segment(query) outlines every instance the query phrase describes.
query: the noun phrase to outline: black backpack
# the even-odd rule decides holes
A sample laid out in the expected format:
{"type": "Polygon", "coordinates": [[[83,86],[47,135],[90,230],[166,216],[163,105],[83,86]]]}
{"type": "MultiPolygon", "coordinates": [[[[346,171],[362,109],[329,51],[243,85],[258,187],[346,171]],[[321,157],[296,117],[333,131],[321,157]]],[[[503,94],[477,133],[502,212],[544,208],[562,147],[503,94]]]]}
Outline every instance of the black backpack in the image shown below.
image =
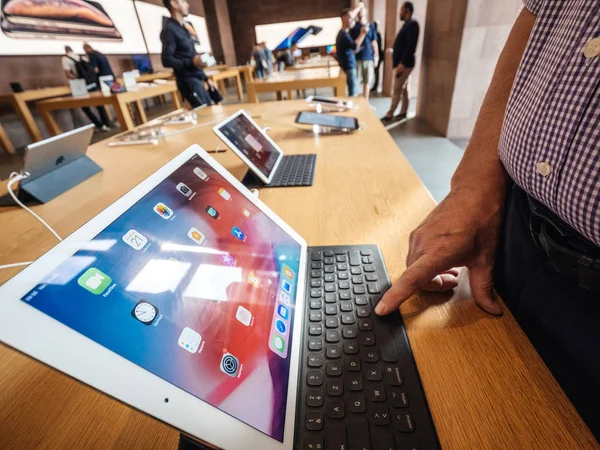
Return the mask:
{"type": "Polygon", "coordinates": [[[93,65],[89,62],[83,59],[81,59],[78,61],[68,56],[67,57],[75,63],[78,78],[85,79],[87,85],[94,84],[98,85],[98,77],[96,73],[93,65]]]}

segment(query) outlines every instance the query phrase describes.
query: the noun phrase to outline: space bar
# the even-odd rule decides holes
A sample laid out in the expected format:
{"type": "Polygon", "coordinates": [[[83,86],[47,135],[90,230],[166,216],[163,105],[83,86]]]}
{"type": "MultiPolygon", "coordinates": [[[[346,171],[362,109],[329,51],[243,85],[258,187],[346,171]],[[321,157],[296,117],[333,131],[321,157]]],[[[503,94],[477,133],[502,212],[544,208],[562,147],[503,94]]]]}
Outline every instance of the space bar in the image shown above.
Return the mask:
{"type": "Polygon", "coordinates": [[[376,339],[383,361],[390,363],[398,362],[398,357],[390,327],[385,319],[380,319],[375,322],[374,330],[376,335],[376,339]]]}

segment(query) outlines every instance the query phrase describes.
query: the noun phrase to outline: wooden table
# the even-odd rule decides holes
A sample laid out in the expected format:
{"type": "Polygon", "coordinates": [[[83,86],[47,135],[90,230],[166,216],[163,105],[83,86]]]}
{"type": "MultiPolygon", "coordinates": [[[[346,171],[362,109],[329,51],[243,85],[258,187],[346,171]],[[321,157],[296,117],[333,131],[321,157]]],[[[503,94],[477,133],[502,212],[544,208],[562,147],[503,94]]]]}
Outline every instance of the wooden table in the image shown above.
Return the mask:
{"type": "Polygon", "coordinates": [[[172,82],[166,84],[162,84],[150,87],[141,87],[138,91],[126,92],[105,96],[100,92],[94,92],[86,97],[67,97],[45,100],[38,102],[37,107],[51,135],[57,135],[62,132],[58,124],[52,115],[52,111],[88,107],[106,106],[113,105],[122,131],[134,129],[135,125],[128,108],[128,104],[132,102],[136,103],[139,111],[141,122],[146,124],[147,118],[141,100],[171,93],[174,109],[179,109],[181,105],[176,84],[172,82]]]}
{"type": "Polygon", "coordinates": [[[206,71],[205,74],[214,82],[218,85],[219,89],[224,96],[226,93],[226,88],[224,80],[235,77],[239,101],[243,101],[243,89],[240,75],[240,71],[236,68],[229,68],[224,70],[216,70],[206,71]]]}
{"type": "Polygon", "coordinates": [[[254,78],[253,73],[254,75],[254,69],[252,66],[248,65],[243,65],[239,66],[235,66],[231,68],[236,69],[244,76],[244,81],[247,83],[253,80],[254,78]]]}
{"type": "Polygon", "coordinates": [[[278,92],[287,91],[288,100],[292,98],[292,91],[297,90],[325,87],[330,87],[334,88],[336,96],[345,96],[346,82],[345,74],[337,67],[333,67],[329,69],[312,69],[283,72],[275,72],[266,80],[258,79],[247,83],[247,89],[248,101],[252,103],[258,103],[258,93],[263,92],[278,92]]]}
{"type": "Polygon", "coordinates": [[[292,66],[288,66],[284,69],[287,71],[293,71],[309,69],[320,68],[339,67],[338,61],[333,58],[322,58],[318,59],[310,59],[304,62],[298,63],[292,66]]]}
{"type": "Polygon", "coordinates": [[[69,95],[71,91],[69,86],[54,87],[39,89],[29,90],[19,93],[13,93],[0,95],[0,103],[11,103],[18,114],[23,124],[26,128],[33,142],[37,142],[44,139],[34,119],[31,111],[27,102],[29,102],[61,96],[69,95]]]}
{"type": "Polygon", "coordinates": [[[141,76],[136,79],[137,82],[151,82],[158,79],[163,80],[174,79],[175,75],[173,69],[167,69],[160,72],[139,75],[141,76]]]}
{"type": "Polygon", "coordinates": [[[4,151],[8,152],[9,153],[15,153],[15,149],[2,124],[0,124],[0,147],[4,149],[4,151]]]}
{"type": "MultiPolygon", "coordinates": [[[[579,450],[600,448],[509,312],[496,319],[482,312],[462,289],[451,299],[443,295],[417,295],[401,309],[443,450],[547,450],[552,449],[579,450]]],[[[363,131],[347,136],[318,136],[292,123],[298,111],[304,107],[304,101],[277,102],[243,105],[255,118],[260,126],[271,126],[270,135],[287,154],[318,153],[314,187],[262,189],[259,197],[312,245],[358,244],[371,243],[380,245],[392,280],[397,278],[405,268],[408,235],[434,206],[434,201],[367,103],[359,98],[360,110],[344,114],[355,116],[366,125],[363,131]]],[[[150,450],[176,449],[177,431],[10,348],[0,345],[0,448],[4,450],[57,449],[150,450]]],[[[194,142],[208,149],[215,149],[218,142],[209,125],[173,137],[157,146],[109,147],[106,140],[90,147],[88,154],[105,170],[47,204],[33,207],[62,236],[67,236],[194,142]]],[[[6,208],[1,211],[0,264],[34,260],[57,243],[35,219],[19,208],[6,208]]],[[[221,120],[238,109],[240,105],[216,106],[198,111],[199,122],[221,120]]],[[[247,167],[230,151],[213,156],[240,179],[247,167]]],[[[17,269],[0,270],[0,283],[17,273],[17,269]]]]}

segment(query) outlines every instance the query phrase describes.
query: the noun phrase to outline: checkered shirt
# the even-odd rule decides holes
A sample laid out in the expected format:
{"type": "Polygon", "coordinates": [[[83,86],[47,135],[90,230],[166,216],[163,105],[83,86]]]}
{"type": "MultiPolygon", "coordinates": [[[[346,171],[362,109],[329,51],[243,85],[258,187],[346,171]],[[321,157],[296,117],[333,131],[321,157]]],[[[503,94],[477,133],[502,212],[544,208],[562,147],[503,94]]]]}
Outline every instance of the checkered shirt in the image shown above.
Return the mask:
{"type": "Polygon", "coordinates": [[[535,24],[517,74],[506,111],[499,148],[500,158],[512,179],[532,196],[547,206],[576,230],[596,244],[600,246],[600,55],[590,59],[584,56],[583,49],[590,40],[600,37],[600,0],[523,0],[526,8],[537,16],[535,24]]]}

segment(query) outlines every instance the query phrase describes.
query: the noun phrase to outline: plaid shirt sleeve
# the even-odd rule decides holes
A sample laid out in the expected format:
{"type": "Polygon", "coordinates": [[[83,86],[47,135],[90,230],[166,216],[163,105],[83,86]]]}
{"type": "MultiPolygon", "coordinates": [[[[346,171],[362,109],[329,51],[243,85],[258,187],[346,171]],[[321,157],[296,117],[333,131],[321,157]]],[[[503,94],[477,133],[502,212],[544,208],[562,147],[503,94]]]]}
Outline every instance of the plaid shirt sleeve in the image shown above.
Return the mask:
{"type": "Polygon", "coordinates": [[[539,15],[543,5],[546,1],[547,0],[523,0],[524,7],[530,12],[535,15],[539,15]]]}

